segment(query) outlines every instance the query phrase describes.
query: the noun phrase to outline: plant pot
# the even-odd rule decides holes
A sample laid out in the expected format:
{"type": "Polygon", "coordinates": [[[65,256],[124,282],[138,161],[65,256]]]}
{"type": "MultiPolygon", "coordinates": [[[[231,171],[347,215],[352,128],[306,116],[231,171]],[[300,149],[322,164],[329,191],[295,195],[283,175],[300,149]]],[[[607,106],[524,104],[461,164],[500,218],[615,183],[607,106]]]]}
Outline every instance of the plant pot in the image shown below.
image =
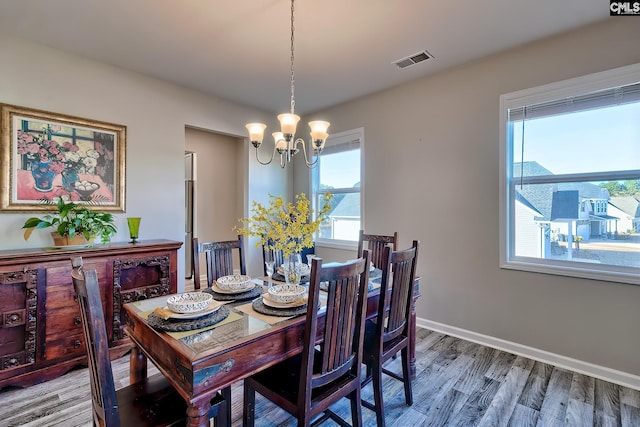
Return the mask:
{"type": "Polygon", "coordinates": [[[76,234],[71,238],[67,235],[61,236],[56,232],[50,232],[54,242],[54,246],[70,246],[89,245],[93,243],[94,239],[93,237],[87,241],[83,234],[76,234]]]}

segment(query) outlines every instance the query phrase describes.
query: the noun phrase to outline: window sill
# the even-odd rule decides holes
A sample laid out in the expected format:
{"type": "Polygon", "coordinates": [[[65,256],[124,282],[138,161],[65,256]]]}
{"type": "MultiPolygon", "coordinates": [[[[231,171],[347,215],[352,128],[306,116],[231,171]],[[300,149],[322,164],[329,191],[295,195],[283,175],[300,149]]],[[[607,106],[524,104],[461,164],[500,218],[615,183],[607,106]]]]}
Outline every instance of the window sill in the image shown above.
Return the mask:
{"type": "Polygon", "coordinates": [[[316,240],[315,244],[317,248],[318,247],[346,250],[355,251],[357,250],[358,242],[353,241],[331,240],[316,240]]]}

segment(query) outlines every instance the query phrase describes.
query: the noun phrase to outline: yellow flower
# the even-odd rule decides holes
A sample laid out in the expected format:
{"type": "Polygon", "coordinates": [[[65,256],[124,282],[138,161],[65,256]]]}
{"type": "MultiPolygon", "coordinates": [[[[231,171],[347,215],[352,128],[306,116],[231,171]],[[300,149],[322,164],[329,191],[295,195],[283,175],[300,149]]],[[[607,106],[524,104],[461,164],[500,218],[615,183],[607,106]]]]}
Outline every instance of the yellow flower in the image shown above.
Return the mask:
{"type": "Polygon", "coordinates": [[[317,213],[316,218],[312,222],[313,211],[310,207],[310,202],[302,192],[295,199],[295,203],[290,202],[286,203],[282,196],[269,195],[270,203],[266,207],[259,203],[254,201],[252,205],[250,218],[240,218],[241,227],[234,227],[235,232],[248,236],[257,237],[261,239],[256,243],[256,247],[263,245],[268,249],[281,250],[285,258],[294,253],[299,253],[304,248],[313,247],[313,236],[323,222],[328,219],[328,214],[331,209],[330,202],[333,196],[326,192],[323,197],[323,206],[317,213]]]}

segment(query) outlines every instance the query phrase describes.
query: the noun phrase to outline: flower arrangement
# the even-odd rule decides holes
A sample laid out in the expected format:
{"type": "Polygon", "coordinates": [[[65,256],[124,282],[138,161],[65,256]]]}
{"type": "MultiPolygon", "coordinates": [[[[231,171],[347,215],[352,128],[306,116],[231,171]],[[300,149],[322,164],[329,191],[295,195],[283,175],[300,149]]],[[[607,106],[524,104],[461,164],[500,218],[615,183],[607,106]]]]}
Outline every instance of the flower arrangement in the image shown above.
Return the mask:
{"type": "Polygon", "coordinates": [[[263,245],[268,249],[282,251],[285,258],[302,250],[313,246],[313,235],[327,218],[331,208],[330,202],[333,196],[326,192],[323,197],[323,205],[317,213],[315,220],[311,220],[314,211],[310,208],[310,202],[302,192],[295,199],[295,203],[290,202],[286,203],[282,196],[269,195],[270,203],[266,206],[254,201],[251,210],[251,217],[238,220],[244,225],[240,227],[234,227],[234,230],[241,234],[260,238],[255,247],[263,245]]]}
{"type": "Polygon", "coordinates": [[[26,155],[33,160],[44,163],[50,162],[49,170],[55,173],[62,173],[66,166],[68,157],[79,157],[77,152],[80,148],[68,142],[60,143],[52,139],[52,134],[60,131],[60,126],[47,124],[39,134],[34,132],[17,131],[17,153],[21,155],[26,155]]]}

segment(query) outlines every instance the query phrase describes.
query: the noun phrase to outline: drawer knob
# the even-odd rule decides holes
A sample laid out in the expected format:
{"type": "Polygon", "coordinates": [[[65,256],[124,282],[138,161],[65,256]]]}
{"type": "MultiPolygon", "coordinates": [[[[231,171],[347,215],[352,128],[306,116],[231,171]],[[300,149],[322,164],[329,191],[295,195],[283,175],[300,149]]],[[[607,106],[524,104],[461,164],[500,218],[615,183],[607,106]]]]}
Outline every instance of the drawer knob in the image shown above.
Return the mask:
{"type": "Polygon", "coordinates": [[[74,348],[78,348],[81,347],[82,344],[80,340],[75,340],[74,343],[74,348]]]}
{"type": "Polygon", "coordinates": [[[81,318],[79,317],[75,317],[74,320],[74,325],[80,325],[81,323],[81,318]]]}

